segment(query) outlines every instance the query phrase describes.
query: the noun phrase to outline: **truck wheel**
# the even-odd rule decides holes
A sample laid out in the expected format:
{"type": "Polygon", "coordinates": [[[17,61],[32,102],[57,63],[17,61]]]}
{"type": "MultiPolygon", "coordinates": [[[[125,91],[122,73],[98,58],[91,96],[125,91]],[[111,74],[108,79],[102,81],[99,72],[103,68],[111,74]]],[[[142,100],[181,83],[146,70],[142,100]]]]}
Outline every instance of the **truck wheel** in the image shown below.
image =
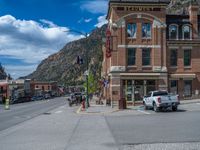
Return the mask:
{"type": "Polygon", "coordinates": [[[172,106],[172,111],[177,111],[177,106],[172,106]]]}
{"type": "Polygon", "coordinates": [[[153,103],[153,110],[156,112],[160,111],[159,110],[159,109],[156,104],[157,103],[153,103]]]}

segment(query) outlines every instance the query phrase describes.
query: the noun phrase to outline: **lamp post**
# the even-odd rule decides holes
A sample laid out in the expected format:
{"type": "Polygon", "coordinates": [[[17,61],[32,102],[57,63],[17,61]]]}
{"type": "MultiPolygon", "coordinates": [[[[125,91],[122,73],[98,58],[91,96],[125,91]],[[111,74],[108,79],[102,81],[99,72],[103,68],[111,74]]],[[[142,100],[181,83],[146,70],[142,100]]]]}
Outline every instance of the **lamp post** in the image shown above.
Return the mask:
{"type": "MultiPolygon", "coordinates": [[[[89,106],[89,92],[88,94],[89,90],[88,92],[89,84],[88,82],[89,70],[88,55],[88,51],[86,48],[86,108],[90,107],[89,106]]],[[[88,37],[88,34],[77,30],[71,29],[68,30],[63,32],[72,32],[77,33],[84,36],[87,41],[88,37]]]]}

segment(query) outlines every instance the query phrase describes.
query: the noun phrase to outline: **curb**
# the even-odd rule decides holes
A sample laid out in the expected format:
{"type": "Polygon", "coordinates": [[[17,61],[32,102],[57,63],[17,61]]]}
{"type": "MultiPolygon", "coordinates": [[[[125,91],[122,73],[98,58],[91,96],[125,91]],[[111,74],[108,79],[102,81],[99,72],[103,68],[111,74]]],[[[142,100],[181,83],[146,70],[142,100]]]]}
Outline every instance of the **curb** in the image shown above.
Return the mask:
{"type": "MultiPolygon", "coordinates": [[[[77,109],[76,113],[78,114],[85,115],[96,115],[100,114],[105,115],[103,114],[108,114],[120,111],[119,109],[111,110],[112,111],[100,112],[91,112],[81,111],[82,106],[81,108],[81,106],[77,109]]],[[[94,105],[94,107],[95,107],[95,106],[94,105]]]]}

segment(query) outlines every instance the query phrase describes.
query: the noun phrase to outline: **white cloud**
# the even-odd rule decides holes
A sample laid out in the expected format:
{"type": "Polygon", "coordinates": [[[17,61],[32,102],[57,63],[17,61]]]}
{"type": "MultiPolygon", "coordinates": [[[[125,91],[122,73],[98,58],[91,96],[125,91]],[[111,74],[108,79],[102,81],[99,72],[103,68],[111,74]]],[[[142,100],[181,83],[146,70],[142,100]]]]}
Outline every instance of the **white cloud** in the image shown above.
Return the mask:
{"type": "Polygon", "coordinates": [[[88,23],[92,21],[92,19],[90,17],[89,19],[85,19],[84,22],[88,23]]]}
{"type": "Polygon", "coordinates": [[[80,24],[83,22],[88,23],[92,21],[92,18],[88,18],[88,19],[81,18],[78,22],[80,24]]]}
{"type": "MultiPolygon", "coordinates": [[[[71,33],[63,32],[69,30],[67,27],[62,27],[58,26],[52,22],[44,19],[40,20],[42,23],[37,22],[32,20],[23,20],[17,19],[14,17],[10,15],[0,16],[0,55],[7,55],[13,58],[20,59],[27,65],[30,64],[39,64],[41,60],[56,52],[61,49],[64,45],[70,41],[72,41],[80,38],[83,36],[76,35],[71,33]]],[[[27,75],[27,71],[23,71],[23,68],[22,70],[18,72],[17,71],[15,76],[23,75],[27,75]]],[[[11,66],[9,70],[8,68],[8,73],[13,74],[12,68],[11,66]]],[[[19,69],[24,67],[21,66],[17,67],[19,68],[19,69]]],[[[30,69],[32,68],[34,67],[30,67],[30,69]]]]}
{"type": "Polygon", "coordinates": [[[106,20],[106,15],[105,15],[103,16],[98,17],[98,22],[95,26],[95,27],[99,27],[99,28],[105,24],[109,22],[106,20]]]}
{"type": "Polygon", "coordinates": [[[98,13],[102,14],[105,14],[107,11],[108,5],[108,1],[106,0],[97,0],[89,1],[90,0],[83,2],[81,5],[81,9],[84,10],[85,10],[91,13],[96,14],[100,14],[98,13]]]}
{"type": "Polygon", "coordinates": [[[6,65],[4,66],[6,70],[6,72],[9,72],[12,78],[13,76],[16,80],[18,77],[21,77],[25,75],[27,75],[31,73],[35,70],[36,70],[37,66],[36,65],[22,66],[24,65],[19,66],[15,67],[17,66],[10,65],[6,65]]]}

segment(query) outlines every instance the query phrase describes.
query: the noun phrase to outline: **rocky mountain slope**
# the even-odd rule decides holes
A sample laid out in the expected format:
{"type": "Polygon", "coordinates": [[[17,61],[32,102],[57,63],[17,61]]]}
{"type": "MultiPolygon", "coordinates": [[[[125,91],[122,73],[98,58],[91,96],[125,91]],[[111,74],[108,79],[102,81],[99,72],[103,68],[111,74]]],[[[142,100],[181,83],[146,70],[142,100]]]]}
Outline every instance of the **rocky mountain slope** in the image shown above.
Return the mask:
{"type": "Polygon", "coordinates": [[[81,82],[83,78],[82,79],[84,71],[87,69],[87,59],[88,61],[89,67],[96,77],[97,79],[100,75],[102,58],[102,37],[105,37],[106,24],[100,28],[93,30],[89,37],[87,39],[85,38],[75,41],[69,43],[64,46],[64,48],[59,51],[59,52],[52,55],[47,58],[40,63],[35,72],[34,72],[24,78],[28,78],[35,79],[41,81],[57,81],[61,84],[69,85],[78,84],[77,81],[81,82]],[[83,64],[81,65],[76,64],[77,56],[80,56],[83,60],[83,64]],[[88,60],[87,57],[87,52],[88,54],[88,60]]]}

